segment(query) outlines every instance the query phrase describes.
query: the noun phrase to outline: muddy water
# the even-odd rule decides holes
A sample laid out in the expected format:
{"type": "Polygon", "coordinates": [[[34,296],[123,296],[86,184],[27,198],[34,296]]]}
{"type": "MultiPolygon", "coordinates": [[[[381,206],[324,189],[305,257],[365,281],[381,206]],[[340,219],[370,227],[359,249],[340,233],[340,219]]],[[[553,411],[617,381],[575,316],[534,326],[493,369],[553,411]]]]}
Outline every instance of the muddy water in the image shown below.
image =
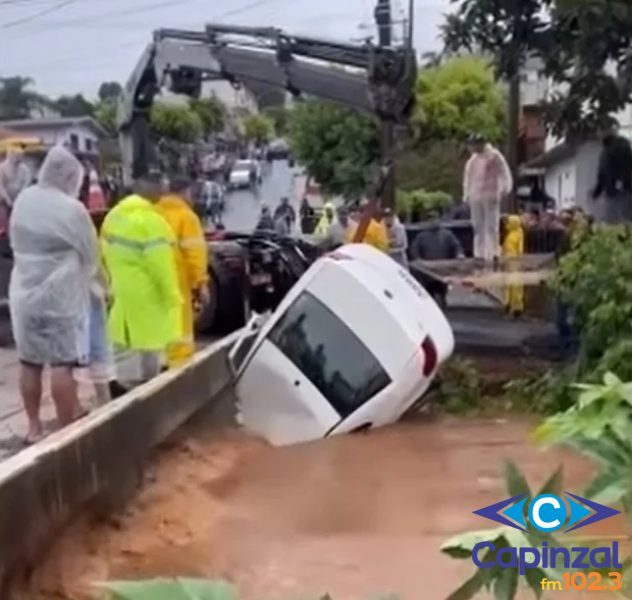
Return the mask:
{"type": "MultiPolygon", "coordinates": [[[[471,512],[507,496],[500,477],[500,460],[510,458],[517,462],[533,482],[540,484],[561,461],[566,465],[568,490],[579,490],[588,475],[588,467],[570,455],[538,451],[526,442],[531,425],[523,421],[451,421],[399,425],[366,435],[350,436],[300,447],[275,449],[239,433],[200,436],[161,450],[149,472],[146,484],[124,513],[102,523],[86,518],[77,521],[57,542],[18,597],[33,600],[83,600],[94,597],[93,582],[107,579],[178,575],[225,578],[236,583],[244,600],[314,597],[329,591],[336,600],[372,599],[379,593],[398,592],[403,600],[443,600],[473,568],[468,561],[457,562],[441,555],[438,547],[447,537],[465,530],[492,526],[471,512]]],[[[589,534],[621,535],[622,524],[610,521],[607,530],[585,530],[589,534]]],[[[581,598],[577,591],[568,598],[581,598]]]]}

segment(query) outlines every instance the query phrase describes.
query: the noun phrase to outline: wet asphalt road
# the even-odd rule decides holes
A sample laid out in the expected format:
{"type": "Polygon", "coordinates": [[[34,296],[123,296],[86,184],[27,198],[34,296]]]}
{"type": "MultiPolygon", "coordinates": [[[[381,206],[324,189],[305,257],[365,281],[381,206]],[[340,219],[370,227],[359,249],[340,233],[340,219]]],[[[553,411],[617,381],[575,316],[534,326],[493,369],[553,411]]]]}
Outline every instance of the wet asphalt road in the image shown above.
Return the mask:
{"type": "Polygon", "coordinates": [[[300,199],[296,191],[296,182],[299,171],[295,168],[291,169],[286,161],[275,161],[269,174],[264,171],[263,183],[255,193],[248,189],[231,191],[227,195],[225,202],[225,212],[223,218],[224,224],[228,230],[241,231],[251,231],[256,226],[262,206],[267,205],[273,211],[282,196],[288,196],[297,210],[300,199]]]}

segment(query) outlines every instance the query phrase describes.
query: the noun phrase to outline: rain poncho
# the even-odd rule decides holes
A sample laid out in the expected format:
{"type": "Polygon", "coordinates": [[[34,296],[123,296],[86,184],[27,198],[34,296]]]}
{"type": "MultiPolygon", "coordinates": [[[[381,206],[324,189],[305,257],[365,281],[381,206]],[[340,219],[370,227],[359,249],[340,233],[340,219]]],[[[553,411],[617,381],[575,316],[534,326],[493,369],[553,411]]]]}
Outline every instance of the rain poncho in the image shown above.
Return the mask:
{"type": "Polygon", "coordinates": [[[180,292],[183,298],[182,313],[182,322],[183,334],[181,340],[168,346],[167,351],[167,360],[170,367],[175,367],[185,362],[193,356],[195,350],[194,335],[193,292],[208,284],[208,248],[200,220],[183,198],[171,194],[162,198],[156,207],[172,229],[176,237],[175,256],[180,292]]]}
{"type": "Polygon", "coordinates": [[[500,204],[503,196],[511,191],[513,184],[511,172],[508,165],[503,156],[496,148],[488,144],[482,152],[474,153],[467,162],[464,173],[463,191],[465,201],[471,206],[471,216],[474,233],[474,257],[490,261],[499,255],[499,240],[500,204]]]}
{"type": "Polygon", "coordinates": [[[404,268],[408,268],[408,260],[407,256],[408,242],[407,234],[405,228],[397,216],[394,216],[392,225],[387,227],[387,231],[389,242],[389,255],[404,268]]]}
{"type": "Polygon", "coordinates": [[[7,207],[12,207],[20,192],[30,185],[32,179],[31,172],[27,165],[20,160],[22,153],[15,150],[9,150],[6,158],[0,165],[0,203],[4,203],[7,207]]]}
{"type": "Polygon", "coordinates": [[[322,215],[314,231],[315,235],[323,237],[327,235],[330,227],[336,219],[336,212],[334,204],[330,202],[326,202],[324,206],[322,215]]]}
{"type": "Polygon", "coordinates": [[[88,340],[89,290],[91,281],[97,269],[98,245],[95,229],[84,206],[76,199],[83,175],[83,168],[74,156],[60,146],[49,152],[40,170],[37,185],[30,186],[20,194],[15,203],[10,224],[10,239],[14,257],[14,263],[9,290],[11,317],[17,347],[21,359],[32,364],[68,365],[85,362],[88,352],[88,340]]]}
{"type": "MultiPolygon", "coordinates": [[[[522,226],[522,221],[518,215],[512,215],[507,218],[507,232],[503,244],[503,256],[511,258],[522,256],[524,252],[524,232],[522,226]]],[[[512,280],[517,279],[518,275],[512,275],[518,268],[514,265],[510,265],[508,278],[510,283],[506,287],[504,291],[504,298],[507,311],[513,314],[521,314],[524,310],[524,286],[517,281],[512,280]]]]}
{"type": "Polygon", "coordinates": [[[163,352],[169,344],[182,339],[182,296],[180,292],[174,249],[176,240],[174,232],[152,203],[138,195],[131,195],[119,202],[107,215],[101,229],[103,260],[110,280],[113,303],[109,315],[109,334],[113,345],[134,351],[163,352]]]}
{"type": "MultiPolygon", "coordinates": [[[[387,231],[383,223],[373,219],[371,219],[367,227],[362,243],[366,243],[383,252],[388,252],[389,248],[389,243],[387,231]]],[[[351,226],[347,231],[347,243],[353,243],[358,225],[351,226]]]]}

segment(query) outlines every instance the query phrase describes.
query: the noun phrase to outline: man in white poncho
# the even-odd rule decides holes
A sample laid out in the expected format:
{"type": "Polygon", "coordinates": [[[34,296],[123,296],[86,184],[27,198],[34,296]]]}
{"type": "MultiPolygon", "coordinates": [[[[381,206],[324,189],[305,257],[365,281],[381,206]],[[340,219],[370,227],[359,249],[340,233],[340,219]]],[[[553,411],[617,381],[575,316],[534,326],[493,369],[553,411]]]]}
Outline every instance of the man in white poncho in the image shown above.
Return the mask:
{"type": "Polygon", "coordinates": [[[20,150],[14,149],[8,149],[6,159],[0,163],[0,203],[11,210],[16,199],[20,192],[30,185],[32,178],[30,168],[23,162],[23,154],[20,150]]]}
{"type": "Polygon", "coordinates": [[[54,147],[46,157],[38,174],[38,183],[22,191],[15,201],[10,222],[10,241],[14,256],[14,263],[9,290],[10,307],[13,330],[21,365],[20,388],[29,424],[26,441],[32,443],[43,435],[39,412],[42,394],[42,373],[45,366],[51,367],[51,394],[55,404],[59,426],[68,424],[81,415],[73,369],[86,364],[89,344],[88,325],[90,283],[97,269],[98,243],[96,232],[86,209],[77,199],[83,175],[83,168],[77,159],[62,147],[54,147]]]}

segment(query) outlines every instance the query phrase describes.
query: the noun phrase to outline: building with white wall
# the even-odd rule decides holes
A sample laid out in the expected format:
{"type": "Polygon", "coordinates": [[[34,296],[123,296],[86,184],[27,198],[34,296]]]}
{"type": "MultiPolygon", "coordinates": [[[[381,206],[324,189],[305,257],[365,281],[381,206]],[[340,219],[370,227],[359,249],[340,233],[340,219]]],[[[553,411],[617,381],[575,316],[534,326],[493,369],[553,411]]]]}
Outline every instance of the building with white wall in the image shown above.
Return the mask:
{"type": "Polygon", "coordinates": [[[63,145],[75,153],[95,158],[99,156],[99,142],[107,136],[106,131],[91,117],[70,117],[66,118],[32,119],[2,121],[1,126],[29,137],[38,138],[44,146],[49,147],[57,145],[63,145]]]}

